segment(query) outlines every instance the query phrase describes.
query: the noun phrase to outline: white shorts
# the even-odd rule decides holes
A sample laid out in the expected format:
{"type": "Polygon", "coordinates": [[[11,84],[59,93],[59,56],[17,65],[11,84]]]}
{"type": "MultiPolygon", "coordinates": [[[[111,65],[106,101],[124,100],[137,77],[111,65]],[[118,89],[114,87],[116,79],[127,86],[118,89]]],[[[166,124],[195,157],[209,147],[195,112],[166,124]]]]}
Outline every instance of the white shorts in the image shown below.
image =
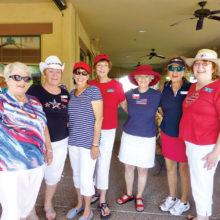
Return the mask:
{"type": "Polygon", "coordinates": [[[198,215],[205,216],[211,216],[212,214],[212,202],[213,204],[212,198],[213,192],[214,176],[216,169],[217,165],[210,170],[207,170],[207,168],[204,168],[205,161],[202,160],[203,156],[204,157],[214,149],[215,145],[196,145],[185,141],[186,145],[186,152],[188,159],[188,161],[190,172],[191,185],[193,197],[194,198],[197,212],[198,215]]]}
{"type": "Polygon", "coordinates": [[[114,144],[116,129],[111,129],[107,130],[101,130],[101,139],[99,149],[99,156],[97,159],[95,173],[95,178],[94,182],[97,189],[106,190],[108,189],[109,179],[109,172],[112,154],[112,152],[114,144]]]}
{"type": "Polygon", "coordinates": [[[96,160],[91,159],[91,153],[90,155],[91,150],[85,148],[73,146],[69,146],[69,154],[72,170],[73,168],[73,179],[75,188],[81,189],[80,190],[80,194],[84,196],[90,196],[94,195],[95,192],[94,187],[93,178],[95,167],[96,160]]]}
{"type": "Polygon", "coordinates": [[[126,164],[135,166],[143,168],[150,168],[154,166],[155,153],[156,145],[156,137],[152,137],[150,138],[134,136],[123,132],[121,140],[121,144],[119,153],[118,157],[120,161],[126,164]]]}
{"type": "Polygon", "coordinates": [[[66,138],[60,141],[52,142],[51,143],[53,151],[53,159],[52,163],[48,166],[46,166],[44,178],[47,185],[55,185],[60,181],[64,166],[67,154],[68,142],[68,138],[66,138]]]}
{"type": "Polygon", "coordinates": [[[44,165],[34,169],[14,171],[0,171],[0,202],[2,206],[2,213],[1,220],[20,220],[20,218],[26,218],[34,206],[38,195],[44,174],[44,170],[45,166],[44,165]]]}

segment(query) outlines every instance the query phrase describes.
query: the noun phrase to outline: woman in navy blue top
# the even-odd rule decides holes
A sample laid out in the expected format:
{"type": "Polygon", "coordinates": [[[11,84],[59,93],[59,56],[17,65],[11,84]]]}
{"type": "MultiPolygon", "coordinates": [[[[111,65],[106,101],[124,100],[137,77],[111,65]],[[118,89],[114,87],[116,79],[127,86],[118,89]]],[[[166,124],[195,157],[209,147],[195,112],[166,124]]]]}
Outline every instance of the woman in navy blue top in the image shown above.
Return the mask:
{"type": "Polygon", "coordinates": [[[119,156],[118,156],[120,161],[125,164],[126,194],[117,199],[117,203],[120,205],[125,203],[134,199],[133,193],[134,171],[136,166],[138,171],[138,183],[136,199],[136,211],[141,212],[144,210],[144,205],[142,197],[145,187],[148,173],[148,169],[154,166],[155,151],[156,143],[156,134],[155,115],[160,103],[160,92],[148,87],[156,84],[160,79],[160,75],[157,73],[152,71],[151,67],[147,65],[144,65],[137,67],[136,71],[130,74],[129,78],[132,83],[139,86],[138,88],[131,90],[126,93],[126,97],[128,105],[128,118],[124,126],[124,130],[122,135],[119,156]]]}
{"type": "Polygon", "coordinates": [[[91,209],[91,204],[92,196],[95,193],[93,181],[93,176],[95,168],[96,160],[99,154],[99,144],[101,129],[103,114],[103,105],[101,93],[97,87],[88,85],[87,83],[89,78],[90,70],[89,65],[83,62],[79,62],[74,65],[73,74],[73,78],[77,88],[73,90],[70,95],[70,100],[68,105],[69,121],[69,153],[71,164],[73,171],[73,179],[77,194],[77,205],[68,212],[66,216],[68,218],[73,218],[84,210],[83,214],[78,220],[91,220],[93,217],[93,213],[91,209]]]}
{"type": "Polygon", "coordinates": [[[161,131],[162,153],[165,159],[166,166],[167,170],[167,175],[169,191],[169,195],[160,206],[161,211],[169,211],[172,215],[179,216],[190,208],[189,202],[187,202],[189,192],[190,188],[190,183],[188,166],[186,154],[186,149],[184,141],[178,138],[179,134],[179,125],[182,114],[182,103],[184,100],[191,84],[184,78],[186,67],[185,61],[179,57],[174,57],[169,61],[168,68],[168,76],[172,79],[168,82],[165,81],[161,96],[161,112],[163,116],[162,122],[160,126],[161,131]],[[182,193],[180,199],[176,198],[177,176],[177,162],[179,162],[179,169],[182,193]]]}

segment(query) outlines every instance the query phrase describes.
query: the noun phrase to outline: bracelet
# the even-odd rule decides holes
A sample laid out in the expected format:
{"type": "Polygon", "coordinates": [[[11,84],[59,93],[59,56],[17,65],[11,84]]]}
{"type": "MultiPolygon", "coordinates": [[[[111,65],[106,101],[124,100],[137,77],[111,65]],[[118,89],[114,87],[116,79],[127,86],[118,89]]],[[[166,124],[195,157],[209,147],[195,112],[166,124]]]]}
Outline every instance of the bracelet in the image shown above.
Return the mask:
{"type": "Polygon", "coordinates": [[[98,144],[94,144],[91,146],[98,147],[100,146],[98,144]]]}
{"type": "Polygon", "coordinates": [[[48,149],[45,151],[52,153],[54,151],[52,149],[48,149]]]}

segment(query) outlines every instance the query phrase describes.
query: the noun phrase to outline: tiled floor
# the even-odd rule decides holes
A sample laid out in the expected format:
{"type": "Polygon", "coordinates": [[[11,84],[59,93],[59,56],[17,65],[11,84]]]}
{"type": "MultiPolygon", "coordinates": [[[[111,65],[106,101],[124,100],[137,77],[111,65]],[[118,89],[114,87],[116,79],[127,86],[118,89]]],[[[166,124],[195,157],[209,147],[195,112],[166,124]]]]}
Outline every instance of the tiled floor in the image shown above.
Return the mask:
{"type": "MultiPolygon", "coordinates": [[[[117,158],[118,151],[120,143],[120,138],[124,117],[120,117],[119,127],[115,143],[111,166],[110,177],[110,188],[108,192],[108,202],[111,208],[112,214],[111,220],[154,220],[181,220],[186,219],[188,213],[195,214],[195,209],[194,205],[191,195],[190,198],[190,203],[192,207],[190,211],[179,217],[175,217],[171,216],[167,213],[161,212],[158,208],[159,203],[167,196],[168,192],[166,178],[166,171],[164,167],[159,175],[155,176],[159,168],[159,164],[160,163],[156,162],[156,167],[150,170],[149,175],[147,186],[143,196],[144,201],[145,205],[145,211],[141,213],[137,213],[135,210],[134,203],[133,201],[121,206],[116,204],[116,198],[121,195],[125,192],[124,172],[123,166],[117,158]]],[[[70,208],[74,206],[75,202],[75,196],[72,179],[72,172],[70,167],[69,158],[68,158],[65,165],[64,176],[58,187],[58,189],[54,199],[54,203],[57,214],[57,220],[64,220],[67,212],[70,208]]],[[[220,184],[217,179],[220,175],[220,166],[216,173],[216,179],[215,184],[214,195],[213,216],[211,219],[220,220],[220,184]]],[[[42,188],[39,195],[37,203],[37,212],[41,220],[45,219],[43,211],[43,200],[44,184],[42,184],[42,188]]],[[[100,214],[96,204],[92,206],[94,213],[94,220],[100,219],[100,214]]],[[[134,184],[134,194],[136,189],[136,181],[134,184]]],[[[74,218],[78,220],[78,217],[74,218]]]]}

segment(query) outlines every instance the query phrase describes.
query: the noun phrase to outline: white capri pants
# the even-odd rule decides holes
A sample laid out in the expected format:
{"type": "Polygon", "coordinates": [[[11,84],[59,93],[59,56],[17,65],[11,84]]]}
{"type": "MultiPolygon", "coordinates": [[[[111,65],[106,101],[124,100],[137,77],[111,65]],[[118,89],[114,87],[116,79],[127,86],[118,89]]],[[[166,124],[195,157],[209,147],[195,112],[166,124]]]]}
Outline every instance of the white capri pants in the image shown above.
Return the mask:
{"type": "Polygon", "coordinates": [[[69,154],[72,170],[73,168],[73,179],[75,188],[81,189],[80,190],[80,194],[84,196],[91,196],[95,193],[93,181],[93,177],[94,173],[96,160],[92,160],[90,151],[92,150],[81,147],[73,146],[69,146],[69,154]]]}
{"type": "Polygon", "coordinates": [[[1,220],[20,220],[20,218],[26,218],[29,214],[33,208],[35,204],[40,188],[43,179],[44,171],[45,166],[43,165],[34,169],[14,171],[0,171],[0,202],[2,206],[2,213],[1,220]]]}
{"type": "Polygon", "coordinates": [[[191,184],[192,192],[196,207],[197,214],[203,216],[211,216],[212,214],[212,207],[213,199],[212,201],[213,189],[214,176],[216,169],[217,165],[210,170],[207,170],[207,168],[204,168],[205,161],[202,160],[203,156],[204,157],[214,149],[215,145],[196,145],[185,141],[186,145],[186,153],[188,158],[188,162],[190,171],[191,184]]]}
{"type": "Polygon", "coordinates": [[[110,129],[108,130],[101,130],[101,137],[99,151],[99,156],[97,159],[95,171],[95,176],[94,180],[96,188],[99,189],[104,190],[108,189],[109,181],[109,172],[112,154],[112,152],[114,144],[116,129],[110,129]]]}
{"type": "Polygon", "coordinates": [[[48,166],[46,166],[44,178],[47,185],[55,185],[60,181],[61,177],[64,167],[65,162],[67,155],[68,142],[68,138],[66,138],[64,139],[59,141],[53,142],[51,142],[53,153],[53,159],[52,163],[48,166]]]}

